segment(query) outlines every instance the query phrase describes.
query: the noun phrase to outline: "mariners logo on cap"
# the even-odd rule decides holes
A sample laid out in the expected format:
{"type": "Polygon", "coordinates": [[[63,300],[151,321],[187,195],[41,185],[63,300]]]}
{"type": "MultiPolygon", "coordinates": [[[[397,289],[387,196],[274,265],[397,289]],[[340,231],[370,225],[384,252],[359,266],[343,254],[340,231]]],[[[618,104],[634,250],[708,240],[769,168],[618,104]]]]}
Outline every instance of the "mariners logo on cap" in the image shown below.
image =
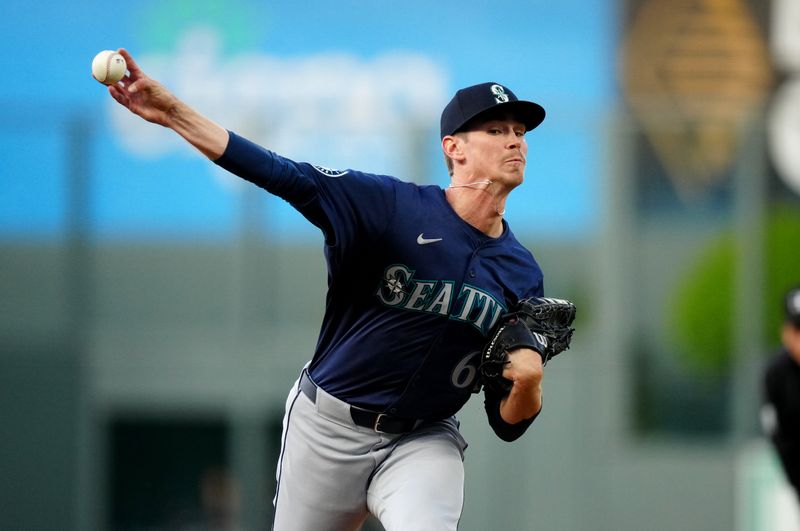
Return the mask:
{"type": "Polygon", "coordinates": [[[490,88],[495,100],[497,104],[509,102],[509,98],[505,91],[504,87],[498,84],[493,84],[490,88]]]}

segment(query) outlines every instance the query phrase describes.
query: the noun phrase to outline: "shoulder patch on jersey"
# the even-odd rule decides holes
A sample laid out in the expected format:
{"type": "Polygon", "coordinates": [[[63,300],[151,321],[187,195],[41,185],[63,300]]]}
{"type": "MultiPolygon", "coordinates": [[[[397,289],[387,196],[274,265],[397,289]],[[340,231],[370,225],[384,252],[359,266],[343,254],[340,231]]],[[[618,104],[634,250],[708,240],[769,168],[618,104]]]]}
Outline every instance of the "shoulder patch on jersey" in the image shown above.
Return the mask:
{"type": "Polygon", "coordinates": [[[329,177],[340,177],[345,175],[349,172],[346,170],[338,170],[311,164],[315,169],[321,173],[329,177]]]}

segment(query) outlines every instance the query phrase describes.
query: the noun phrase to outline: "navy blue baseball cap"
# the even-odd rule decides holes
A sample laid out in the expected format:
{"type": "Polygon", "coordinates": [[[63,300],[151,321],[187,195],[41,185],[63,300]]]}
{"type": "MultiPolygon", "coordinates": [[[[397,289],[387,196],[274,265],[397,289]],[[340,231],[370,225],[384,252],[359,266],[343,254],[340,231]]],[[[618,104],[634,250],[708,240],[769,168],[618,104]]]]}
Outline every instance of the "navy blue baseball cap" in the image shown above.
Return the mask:
{"type": "Polygon", "coordinates": [[[519,100],[513,92],[505,86],[495,82],[487,82],[458,90],[452,99],[444,109],[441,116],[440,127],[441,138],[458,132],[469,122],[480,115],[492,110],[507,109],[525,125],[526,131],[530,131],[539,125],[545,118],[545,110],[539,105],[529,101],[519,100]]]}
{"type": "Polygon", "coordinates": [[[784,305],[786,321],[791,322],[796,327],[800,328],[800,287],[795,287],[787,292],[784,299],[784,305]]]}

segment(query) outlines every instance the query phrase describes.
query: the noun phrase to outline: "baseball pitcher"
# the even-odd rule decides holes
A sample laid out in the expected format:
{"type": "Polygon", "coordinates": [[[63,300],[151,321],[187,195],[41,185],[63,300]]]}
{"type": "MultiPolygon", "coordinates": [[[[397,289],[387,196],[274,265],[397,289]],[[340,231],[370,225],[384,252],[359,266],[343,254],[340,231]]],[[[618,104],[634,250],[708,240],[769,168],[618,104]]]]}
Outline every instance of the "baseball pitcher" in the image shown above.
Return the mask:
{"type": "Polygon", "coordinates": [[[146,76],[127,51],[121,50],[130,72],[109,90],[111,97],[137,115],[175,131],[217,165],[283,199],[323,233],[328,275],[326,306],[316,349],[286,398],[273,527],[277,530],[358,530],[371,512],[387,530],[455,530],[463,508],[465,443],[455,415],[473,394],[482,389],[488,423],[501,440],[513,441],[522,435],[541,411],[543,364],[570,345],[575,308],[569,301],[544,297],[542,271],[531,253],[515,237],[504,216],[507,197],[523,180],[527,159],[526,134],[545,120],[545,110],[534,102],[519,100],[508,87],[491,81],[459,90],[441,113],[441,146],[450,176],[449,187],[422,186],[353,169],[336,170],[287,159],[221,127],[183,103],[158,82],[146,76]]]}

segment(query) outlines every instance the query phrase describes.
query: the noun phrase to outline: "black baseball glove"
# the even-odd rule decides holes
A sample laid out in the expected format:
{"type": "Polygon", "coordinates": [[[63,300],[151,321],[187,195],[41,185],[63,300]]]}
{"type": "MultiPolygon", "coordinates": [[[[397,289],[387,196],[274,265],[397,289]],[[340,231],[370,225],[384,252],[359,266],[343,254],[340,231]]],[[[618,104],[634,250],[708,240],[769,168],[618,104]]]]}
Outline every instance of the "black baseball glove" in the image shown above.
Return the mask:
{"type": "Polygon", "coordinates": [[[569,347],[574,330],[571,325],[575,317],[576,306],[569,300],[534,297],[520,301],[512,311],[502,315],[492,331],[488,342],[483,350],[480,370],[484,385],[504,394],[511,390],[512,382],[502,377],[504,366],[508,363],[507,352],[519,348],[530,348],[539,353],[544,366],[552,358],[569,347]]]}

